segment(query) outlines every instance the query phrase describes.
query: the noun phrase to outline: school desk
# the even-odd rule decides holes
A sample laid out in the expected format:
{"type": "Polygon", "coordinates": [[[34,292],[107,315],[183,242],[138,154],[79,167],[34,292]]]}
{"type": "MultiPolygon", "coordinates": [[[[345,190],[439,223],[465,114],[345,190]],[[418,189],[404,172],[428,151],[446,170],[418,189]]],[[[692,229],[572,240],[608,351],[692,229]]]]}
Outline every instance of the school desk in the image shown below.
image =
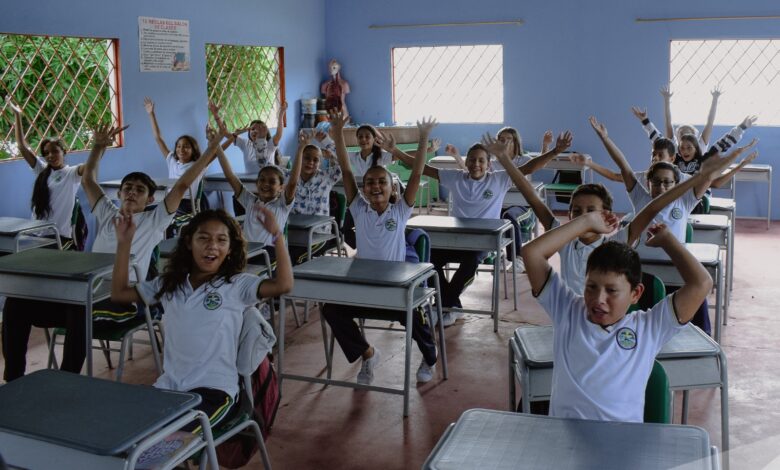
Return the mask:
{"type": "Polygon", "coordinates": [[[725,215],[707,214],[693,214],[689,216],[688,221],[693,227],[693,243],[706,243],[715,244],[725,251],[726,257],[726,278],[725,280],[727,289],[724,297],[724,301],[727,309],[730,301],[730,295],[733,279],[733,253],[734,249],[733,230],[729,217],[725,215]]]}
{"type": "Polygon", "coordinates": [[[522,414],[482,409],[471,409],[464,412],[455,423],[449,426],[423,465],[425,470],[446,470],[488,468],[492,469],[565,470],[581,469],[622,470],[626,469],[639,470],[682,468],[689,470],[707,470],[717,468],[717,449],[711,447],[708,433],[699,427],[677,425],[609,422],[522,414]]]}
{"type": "Polygon", "coordinates": [[[56,244],[61,249],[58,229],[53,222],[11,217],[0,217],[0,253],[12,253],[56,244]],[[51,232],[54,238],[45,238],[37,235],[41,232],[51,232]]]}
{"type": "Polygon", "coordinates": [[[307,259],[311,261],[312,255],[312,248],[317,245],[335,239],[340,253],[341,243],[338,226],[334,217],[330,216],[316,215],[290,214],[288,218],[287,227],[288,232],[287,237],[287,242],[289,246],[302,246],[307,247],[307,259]],[[316,229],[325,226],[332,231],[330,233],[316,233],[316,229]]]}
{"type": "Polygon", "coordinates": [[[201,399],[197,394],[156,389],[150,386],[134,385],[88,377],[56,370],[40,370],[20,378],[0,388],[0,448],[8,464],[24,468],[122,469],[135,468],[136,462],[143,451],[189,422],[198,419],[204,429],[203,437],[192,440],[179,451],[177,462],[205,447],[214,469],[218,468],[208,419],[204,413],[191,409],[200,403],[201,399]]]}
{"type": "MultiPolygon", "coordinates": [[[[218,173],[214,174],[208,174],[203,177],[203,188],[204,192],[209,191],[223,191],[232,192],[233,188],[228,181],[226,176],[222,173],[218,173]]],[[[257,173],[235,173],[236,177],[240,180],[243,185],[247,187],[250,191],[255,192],[256,188],[257,173]]]]}
{"type": "Polygon", "coordinates": [[[414,309],[435,297],[436,303],[434,315],[438,318],[438,353],[444,379],[448,374],[438,277],[430,263],[411,263],[336,257],[318,257],[293,268],[295,282],[291,292],[281,297],[280,312],[285,312],[285,301],[300,300],[406,312],[404,385],[402,389],[361,384],[331,379],[332,367],[333,343],[329,343],[326,333],[326,321],[322,318],[323,340],[325,348],[327,374],[326,378],[297,375],[284,371],[283,364],[285,335],[283,318],[280,322],[278,340],[278,368],[281,388],[283,379],[290,379],[378,391],[387,393],[403,395],[403,415],[408,417],[411,365],[412,329],[412,315],[414,309]],[[432,280],[434,287],[422,287],[422,283],[432,280]]]}
{"type": "MultiPolygon", "coordinates": [[[[0,258],[0,294],[8,296],[34,300],[80,305],[85,306],[86,355],[87,375],[92,376],[92,312],[93,304],[110,297],[111,285],[110,277],[113,269],[115,254],[66,251],[44,249],[34,249],[13,254],[0,258]]],[[[152,344],[153,356],[158,370],[161,370],[160,360],[157,354],[157,344],[152,344]]],[[[147,328],[153,330],[150,318],[147,314],[147,328]]],[[[138,267],[133,265],[138,278],[138,267]]]]}
{"type": "MultiPolygon", "coordinates": [[[[156,190],[153,195],[155,204],[163,201],[169,190],[174,186],[178,179],[164,178],[152,178],[156,186],[156,190]]],[[[121,179],[117,179],[115,180],[102,181],[98,183],[103,191],[110,200],[118,200],[118,193],[121,188],[121,179]]]]}
{"type": "MultiPolygon", "coordinates": [[[[657,358],[664,368],[669,379],[671,390],[683,390],[682,423],[687,423],[688,405],[688,390],[703,388],[720,388],[722,448],[725,456],[729,446],[728,374],[726,356],[720,346],[697,327],[690,324],[669,341],[660,351],[657,358]]],[[[530,412],[530,401],[549,400],[552,386],[553,360],[553,326],[527,326],[517,328],[509,342],[509,389],[510,409],[514,410],[516,405],[516,391],[515,380],[521,384],[522,409],[524,413],[530,412]]]]}
{"type": "MultiPolygon", "coordinates": [[[[499,312],[499,288],[501,267],[498,261],[504,248],[514,242],[514,230],[512,225],[508,220],[499,219],[462,218],[439,216],[417,216],[410,219],[407,223],[407,228],[418,228],[426,231],[431,239],[431,249],[441,249],[486,252],[494,251],[496,255],[493,265],[493,284],[490,310],[468,309],[449,309],[467,313],[486,314],[493,318],[494,326],[494,332],[497,332],[499,312]]],[[[516,270],[513,263],[512,270],[512,282],[514,306],[517,310],[517,301],[516,270]]],[[[508,294],[506,282],[506,272],[504,272],[505,290],[508,294]]]]}
{"type": "MultiPolygon", "coordinates": [[[[767,185],[767,214],[766,218],[767,224],[767,230],[769,230],[771,222],[771,218],[772,170],[772,166],[767,164],[748,164],[743,167],[734,175],[731,187],[731,195],[732,199],[736,199],[736,181],[766,183],[767,185]]],[[[730,169],[735,167],[735,165],[731,165],[730,169]]]]}
{"type": "MultiPolygon", "coordinates": [[[[686,243],[685,246],[689,251],[705,268],[713,279],[716,299],[715,312],[715,321],[712,326],[715,340],[720,343],[721,325],[726,325],[726,309],[723,300],[726,296],[724,279],[725,275],[720,256],[720,247],[714,244],[704,243],[686,243]]],[[[663,250],[659,248],[652,248],[640,243],[637,249],[642,265],[642,270],[658,277],[668,286],[681,286],[685,284],[677,269],[663,250]]]]}

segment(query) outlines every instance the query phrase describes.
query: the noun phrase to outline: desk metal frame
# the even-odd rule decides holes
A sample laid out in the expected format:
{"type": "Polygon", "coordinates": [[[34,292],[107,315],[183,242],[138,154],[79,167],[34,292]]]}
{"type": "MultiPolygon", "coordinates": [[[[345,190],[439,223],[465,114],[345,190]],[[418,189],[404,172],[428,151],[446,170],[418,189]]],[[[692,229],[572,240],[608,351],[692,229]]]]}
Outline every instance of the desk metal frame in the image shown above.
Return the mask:
{"type": "Polygon", "coordinates": [[[725,280],[727,289],[724,294],[724,300],[726,309],[728,309],[733,280],[733,252],[734,248],[733,231],[733,227],[729,218],[725,215],[711,214],[694,214],[689,217],[688,222],[693,226],[693,242],[715,244],[725,251],[726,257],[726,263],[725,280]]]}
{"type": "MultiPolygon", "coordinates": [[[[410,387],[413,310],[434,297],[436,302],[439,356],[442,366],[443,378],[448,378],[445,340],[438,275],[431,264],[428,268],[400,285],[385,285],[374,283],[361,283],[353,280],[348,283],[338,277],[327,278],[327,272],[319,278],[307,278],[296,274],[293,290],[280,298],[280,311],[285,312],[285,301],[300,300],[380,309],[406,310],[404,385],[402,389],[361,384],[331,379],[332,365],[330,358],[331,354],[326,333],[326,320],[321,318],[326,356],[327,378],[297,375],[285,372],[283,367],[285,334],[285,321],[281,318],[278,339],[278,367],[280,391],[283,379],[289,379],[397,394],[403,396],[403,417],[408,416],[410,387]],[[434,288],[419,286],[430,279],[434,279],[434,288]]],[[[351,263],[351,259],[331,257],[351,263]]]]}
{"type": "Polygon", "coordinates": [[[45,247],[54,244],[61,250],[62,248],[59,231],[53,222],[26,219],[9,217],[0,217],[0,252],[7,253],[15,253],[29,249],[45,247]],[[54,239],[43,238],[34,235],[35,233],[48,230],[53,233],[54,239]]]}
{"type": "MultiPolygon", "coordinates": [[[[767,183],[767,214],[766,218],[768,231],[770,229],[772,212],[771,213],[772,175],[773,169],[771,165],[761,164],[748,164],[739,170],[732,178],[731,191],[731,195],[732,199],[736,199],[736,181],[751,182],[760,182],[767,183]]],[[[763,217],[742,217],[750,219],[763,219],[763,217]]]]}

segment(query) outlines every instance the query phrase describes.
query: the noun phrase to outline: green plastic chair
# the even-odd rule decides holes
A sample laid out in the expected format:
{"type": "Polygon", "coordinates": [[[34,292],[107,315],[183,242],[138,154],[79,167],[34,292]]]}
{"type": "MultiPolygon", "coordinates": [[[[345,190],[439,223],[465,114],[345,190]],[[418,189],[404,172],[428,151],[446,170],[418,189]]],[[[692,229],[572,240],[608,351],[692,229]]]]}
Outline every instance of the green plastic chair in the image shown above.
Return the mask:
{"type": "Polygon", "coordinates": [[[693,227],[691,223],[687,223],[686,228],[685,242],[688,243],[692,243],[693,241],[693,227]]]}
{"type": "Polygon", "coordinates": [[[670,424],[672,421],[672,394],[668,377],[662,365],[656,360],[646,386],[645,395],[644,423],[653,423],[670,424]]]}
{"type": "Polygon", "coordinates": [[[653,274],[642,272],[642,283],[645,287],[645,290],[637,303],[630,306],[628,312],[632,312],[638,310],[646,310],[651,308],[666,296],[666,290],[662,280],[653,274]]]}

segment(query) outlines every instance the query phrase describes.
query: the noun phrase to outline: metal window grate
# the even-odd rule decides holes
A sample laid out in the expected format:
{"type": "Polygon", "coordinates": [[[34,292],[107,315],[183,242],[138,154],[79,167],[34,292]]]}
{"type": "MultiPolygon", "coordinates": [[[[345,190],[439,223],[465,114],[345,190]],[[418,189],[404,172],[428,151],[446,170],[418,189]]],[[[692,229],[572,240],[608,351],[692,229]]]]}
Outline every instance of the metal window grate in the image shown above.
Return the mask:
{"type": "MultiPolygon", "coordinates": [[[[120,125],[117,39],[108,39],[0,34],[0,96],[11,95],[23,110],[23,121],[25,128],[25,137],[32,148],[37,151],[39,142],[47,136],[57,136],[63,139],[68,149],[72,151],[89,149],[91,129],[99,124],[120,125]]],[[[0,106],[0,160],[19,156],[13,129],[13,117],[4,100],[0,106]]]]}
{"type": "Polygon", "coordinates": [[[670,84],[673,94],[673,117],[677,123],[704,124],[711,100],[710,92],[717,84],[725,91],[720,98],[715,124],[732,126],[738,124],[748,115],[758,114],[760,125],[780,126],[780,40],[671,40],[670,55],[670,84]]]}
{"type": "Polygon", "coordinates": [[[206,53],[207,91],[209,100],[220,106],[222,117],[230,130],[245,127],[253,120],[261,119],[270,127],[276,127],[279,107],[284,100],[284,71],[283,48],[277,47],[206,44],[206,53]]]}
{"type": "Polygon", "coordinates": [[[466,46],[414,47],[392,49],[394,122],[403,124],[414,122],[424,115],[434,115],[440,122],[453,123],[460,122],[503,123],[503,49],[501,45],[472,45],[466,46]]]}

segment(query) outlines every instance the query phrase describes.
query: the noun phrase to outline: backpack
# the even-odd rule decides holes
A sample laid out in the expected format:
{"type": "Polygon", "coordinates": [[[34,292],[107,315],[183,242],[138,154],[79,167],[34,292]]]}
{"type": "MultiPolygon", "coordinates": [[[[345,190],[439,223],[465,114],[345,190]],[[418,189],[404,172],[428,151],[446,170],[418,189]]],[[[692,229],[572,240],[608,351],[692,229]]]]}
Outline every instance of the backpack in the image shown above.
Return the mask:
{"type": "Polygon", "coordinates": [[[406,250],[405,261],[413,263],[425,262],[429,262],[430,258],[430,239],[428,234],[422,229],[412,229],[407,232],[405,236],[406,242],[406,250]]]}
{"type": "MultiPolygon", "coordinates": [[[[239,403],[239,410],[241,415],[247,412],[259,426],[265,440],[267,439],[274,421],[280,402],[280,394],[277,374],[273,365],[273,355],[269,353],[250,377],[251,391],[245,389],[242,380],[239,403]],[[245,398],[247,392],[251,392],[253,406],[249,410],[249,404],[245,398]]],[[[219,465],[228,468],[239,468],[246,465],[252,457],[258,450],[258,445],[253,433],[242,433],[232,437],[217,447],[216,451],[219,465]]]]}

